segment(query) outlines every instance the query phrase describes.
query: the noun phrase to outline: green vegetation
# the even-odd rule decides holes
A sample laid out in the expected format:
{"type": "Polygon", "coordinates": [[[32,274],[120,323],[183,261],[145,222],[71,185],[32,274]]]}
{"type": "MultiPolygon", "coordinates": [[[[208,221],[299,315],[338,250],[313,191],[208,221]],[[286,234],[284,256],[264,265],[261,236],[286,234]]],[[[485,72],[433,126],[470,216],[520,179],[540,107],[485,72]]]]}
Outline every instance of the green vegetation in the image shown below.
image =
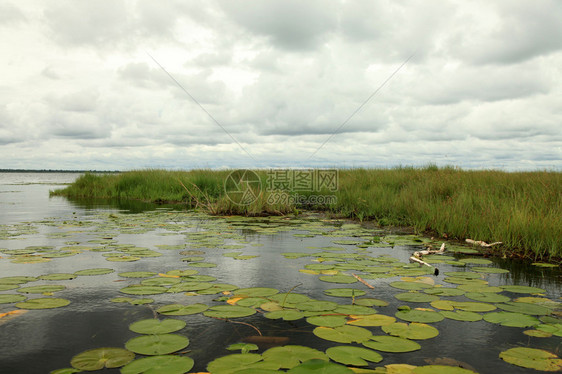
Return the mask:
{"type": "MultiPolygon", "coordinates": [[[[225,193],[224,183],[230,171],[195,170],[191,171],[139,170],[115,174],[85,174],[68,187],[51,194],[77,198],[100,198],[133,199],[156,202],[179,202],[216,214],[234,214],[249,215],[297,213],[303,209],[321,210],[335,215],[362,220],[374,220],[378,225],[410,226],[421,232],[426,232],[442,237],[463,240],[467,238],[489,242],[502,241],[502,245],[493,247],[494,253],[500,255],[516,255],[536,259],[552,260],[562,257],[562,173],[543,171],[530,172],[472,171],[430,166],[424,168],[403,167],[392,169],[339,169],[337,191],[298,192],[300,196],[321,195],[334,195],[338,200],[329,204],[299,205],[280,199],[272,199],[271,191],[262,191],[258,199],[247,205],[234,204],[225,193]]],[[[267,185],[268,173],[264,170],[256,170],[264,190],[267,185]]],[[[295,192],[285,191],[294,197],[295,192]]]]}

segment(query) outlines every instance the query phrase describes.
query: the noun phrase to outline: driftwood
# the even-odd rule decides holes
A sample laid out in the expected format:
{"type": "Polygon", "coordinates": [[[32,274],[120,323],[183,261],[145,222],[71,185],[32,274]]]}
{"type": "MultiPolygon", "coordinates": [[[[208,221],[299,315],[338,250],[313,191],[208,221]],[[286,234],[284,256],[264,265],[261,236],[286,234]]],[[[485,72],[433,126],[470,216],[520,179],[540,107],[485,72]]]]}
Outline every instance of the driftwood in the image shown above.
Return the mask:
{"type": "Polygon", "coordinates": [[[371,289],[374,289],[375,287],[371,285],[361,278],[355,274],[352,273],[353,276],[359,281],[371,289]]]}
{"type": "Polygon", "coordinates": [[[439,250],[430,250],[432,249],[427,250],[417,251],[412,254],[414,255],[409,258],[410,262],[416,262],[420,264],[420,266],[426,266],[434,268],[434,275],[438,275],[439,274],[439,270],[435,267],[428,263],[422,260],[423,255],[436,254],[440,254],[444,253],[445,249],[445,243],[442,243],[442,244],[439,250]]]}
{"type": "Polygon", "coordinates": [[[497,245],[502,244],[502,242],[497,242],[491,243],[489,244],[483,241],[478,241],[471,239],[467,238],[465,241],[470,244],[488,248],[497,245]]]}

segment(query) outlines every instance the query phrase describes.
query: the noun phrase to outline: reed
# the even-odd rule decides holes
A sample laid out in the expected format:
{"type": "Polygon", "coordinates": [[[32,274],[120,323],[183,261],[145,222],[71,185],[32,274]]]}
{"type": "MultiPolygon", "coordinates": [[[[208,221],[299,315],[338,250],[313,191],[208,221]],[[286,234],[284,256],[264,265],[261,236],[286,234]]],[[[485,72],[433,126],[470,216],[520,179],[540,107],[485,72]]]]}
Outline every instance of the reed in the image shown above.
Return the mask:
{"type": "MultiPolygon", "coordinates": [[[[392,225],[413,227],[419,232],[431,233],[436,236],[462,240],[469,238],[490,242],[501,241],[503,245],[495,248],[496,254],[521,256],[538,260],[554,260],[562,257],[562,173],[547,171],[521,172],[516,173],[491,170],[475,171],[430,165],[424,168],[402,167],[391,169],[339,169],[339,186],[336,192],[321,191],[316,193],[333,195],[338,201],[321,205],[301,205],[288,202],[267,202],[271,191],[264,191],[257,200],[248,205],[236,205],[225,195],[224,182],[230,171],[199,170],[185,171],[169,171],[157,169],[136,170],[115,174],[84,174],[68,187],[50,193],[71,197],[133,199],[157,202],[179,202],[217,214],[238,214],[245,215],[286,214],[305,209],[321,210],[335,215],[362,220],[371,220],[382,226],[392,225]]],[[[267,171],[257,170],[263,186],[267,185],[267,171]]]]}

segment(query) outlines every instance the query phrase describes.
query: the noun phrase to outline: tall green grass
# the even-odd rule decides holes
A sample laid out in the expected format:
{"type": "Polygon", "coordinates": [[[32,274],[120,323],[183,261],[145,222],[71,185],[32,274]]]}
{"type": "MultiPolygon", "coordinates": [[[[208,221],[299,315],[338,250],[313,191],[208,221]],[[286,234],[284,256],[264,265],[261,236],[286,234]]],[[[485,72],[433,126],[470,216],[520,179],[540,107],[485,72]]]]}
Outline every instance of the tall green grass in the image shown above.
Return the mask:
{"type": "MultiPolygon", "coordinates": [[[[69,187],[51,193],[72,197],[85,197],[135,199],[158,202],[180,202],[218,214],[242,214],[246,215],[285,214],[303,209],[322,210],[336,215],[363,220],[372,220],[381,225],[411,226],[421,232],[430,232],[434,235],[462,240],[469,238],[491,242],[500,241],[504,244],[495,248],[498,254],[523,256],[537,260],[552,260],[562,257],[562,173],[543,171],[514,173],[498,171],[466,171],[458,169],[431,166],[424,168],[403,167],[392,169],[339,169],[339,184],[336,192],[323,191],[319,193],[336,196],[337,202],[328,205],[302,206],[286,203],[268,204],[269,191],[264,191],[258,200],[247,206],[236,205],[225,195],[224,182],[230,171],[195,170],[191,171],[140,170],[106,175],[85,174],[69,187]]],[[[268,172],[256,170],[265,189],[268,172]]]]}

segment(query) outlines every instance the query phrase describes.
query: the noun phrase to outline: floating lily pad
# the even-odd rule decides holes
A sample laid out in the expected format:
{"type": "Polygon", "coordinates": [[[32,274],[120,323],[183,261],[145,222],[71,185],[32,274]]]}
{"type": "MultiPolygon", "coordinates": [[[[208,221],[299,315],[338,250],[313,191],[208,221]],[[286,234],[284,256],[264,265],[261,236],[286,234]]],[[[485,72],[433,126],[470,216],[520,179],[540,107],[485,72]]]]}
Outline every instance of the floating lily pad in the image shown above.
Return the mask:
{"type": "Polygon", "coordinates": [[[488,265],[493,263],[493,262],[487,259],[479,258],[463,258],[465,259],[460,259],[459,262],[462,262],[467,264],[471,264],[488,265]]]}
{"type": "MultiPolygon", "coordinates": [[[[314,359],[305,362],[289,370],[287,373],[292,374],[354,374],[354,371],[345,366],[326,361],[314,359]]],[[[252,374],[250,373],[240,373],[243,374],[252,374]]]]}
{"type": "Polygon", "coordinates": [[[481,320],[482,320],[483,316],[477,313],[468,311],[457,310],[455,311],[441,311],[440,313],[446,318],[461,321],[475,322],[481,320]]]}
{"type": "Polygon", "coordinates": [[[194,365],[194,361],[189,357],[169,355],[161,355],[142,358],[132,361],[121,369],[121,374],[163,373],[170,374],[182,374],[188,372],[194,365]]]}
{"type": "Polygon", "coordinates": [[[311,316],[306,319],[307,322],[311,324],[316,326],[333,327],[337,327],[342,326],[346,324],[347,320],[345,316],[311,316]]]}
{"type": "Polygon", "coordinates": [[[315,335],[323,339],[340,343],[351,343],[355,342],[360,343],[364,342],[370,339],[372,335],[370,331],[361,327],[345,325],[346,326],[342,326],[333,328],[327,327],[317,327],[312,331],[315,335]]]}
{"type": "Polygon", "coordinates": [[[70,280],[76,278],[77,274],[65,273],[53,273],[51,274],[42,275],[38,278],[44,280],[52,280],[56,281],[63,280],[70,280]]]}
{"type": "Polygon", "coordinates": [[[108,261],[117,262],[132,262],[137,261],[141,259],[141,257],[125,255],[121,255],[119,256],[110,256],[106,257],[107,262],[108,261]]]}
{"type": "Polygon", "coordinates": [[[421,290],[427,288],[432,288],[433,286],[429,284],[420,282],[398,281],[393,282],[389,283],[389,286],[400,289],[405,290],[421,290]]]}
{"type": "Polygon", "coordinates": [[[71,359],[71,366],[79,370],[90,371],[100,370],[104,368],[117,368],[125,365],[133,360],[135,356],[133,352],[121,348],[105,347],[103,348],[99,348],[88,350],[77,355],[71,359]]]}
{"type": "Polygon", "coordinates": [[[14,294],[0,294],[0,304],[4,304],[11,303],[20,302],[24,300],[26,300],[26,296],[22,295],[14,294]]]}
{"type": "Polygon", "coordinates": [[[15,304],[15,306],[21,309],[49,309],[63,307],[69,305],[70,301],[65,299],[59,298],[37,298],[31,299],[15,304]]]}
{"type": "Polygon", "coordinates": [[[546,332],[548,332],[552,334],[557,336],[562,337],[562,323],[549,323],[547,324],[541,324],[537,326],[536,325],[536,329],[546,332]]]}
{"type": "MultiPolygon", "coordinates": [[[[255,364],[262,360],[262,356],[258,354],[250,353],[245,353],[243,354],[234,354],[221,357],[214,360],[210,362],[207,366],[207,370],[212,374],[230,374],[239,371],[243,369],[255,367],[255,364]]],[[[274,364],[270,369],[277,370],[274,364]]]]}
{"type": "Polygon", "coordinates": [[[416,292],[404,292],[406,293],[401,293],[394,295],[396,299],[403,301],[410,302],[429,302],[437,300],[439,300],[439,297],[434,295],[416,292]]]}
{"type": "Polygon", "coordinates": [[[191,267],[206,268],[213,268],[217,266],[217,265],[213,263],[203,262],[192,262],[194,263],[190,263],[187,265],[191,267]]]}
{"type": "Polygon", "coordinates": [[[388,334],[393,336],[397,336],[402,338],[418,340],[425,339],[429,339],[434,337],[438,335],[439,331],[435,328],[429,325],[421,323],[410,323],[410,324],[398,322],[388,325],[382,326],[382,330],[388,334]]]}
{"type": "Polygon", "coordinates": [[[141,334],[165,334],[174,332],[180,330],[186,326],[186,322],[181,320],[175,319],[170,319],[160,320],[153,318],[135,322],[130,325],[129,328],[132,331],[141,334]]]}
{"type": "Polygon", "coordinates": [[[168,286],[175,285],[181,282],[181,280],[177,278],[161,277],[157,277],[155,278],[151,278],[142,280],[140,283],[141,285],[150,286],[168,286]]]}
{"type": "Polygon", "coordinates": [[[373,306],[384,307],[389,305],[390,304],[386,301],[374,298],[357,298],[359,299],[355,299],[355,305],[368,306],[373,306]]]}
{"type": "Polygon", "coordinates": [[[120,292],[127,294],[138,295],[151,295],[164,293],[168,291],[167,287],[159,286],[152,286],[136,285],[133,285],[120,289],[120,292]]]}
{"type": "Polygon", "coordinates": [[[300,319],[304,317],[303,313],[297,310],[293,310],[285,309],[286,310],[281,310],[273,311],[266,313],[264,316],[269,319],[282,319],[286,321],[292,321],[300,319]]]}
{"type": "Polygon", "coordinates": [[[201,295],[207,295],[216,294],[227,291],[233,291],[239,288],[236,286],[231,284],[219,283],[213,283],[211,287],[199,290],[197,290],[197,293],[201,295]]]}
{"type": "Polygon", "coordinates": [[[203,313],[205,316],[219,318],[238,318],[252,315],[256,313],[255,309],[247,307],[232,305],[221,305],[215,306],[210,308],[203,313]]]}
{"type": "Polygon", "coordinates": [[[445,287],[436,287],[432,288],[428,288],[423,290],[423,292],[427,293],[427,294],[446,297],[453,296],[460,296],[466,293],[465,292],[465,291],[457,288],[445,287]]]}
{"type": "Polygon", "coordinates": [[[225,349],[233,351],[236,350],[240,350],[242,354],[243,353],[247,353],[250,351],[258,350],[260,348],[257,345],[248,343],[236,343],[230,345],[225,349]]]}
{"type": "Polygon", "coordinates": [[[296,304],[311,301],[311,298],[305,295],[300,294],[296,293],[280,293],[268,297],[270,300],[275,301],[282,307],[289,306],[293,306],[296,304]]]}
{"type": "Polygon", "coordinates": [[[537,262],[532,263],[533,266],[549,268],[559,267],[559,265],[547,263],[537,262]]]}
{"type": "Polygon", "coordinates": [[[119,276],[127,278],[148,278],[157,275],[157,273],[156,272],[142,271],[137,271],[133,272],[123,272],[118,274],[119,276]]]}
{"type": "Polygon", "coordinates": [[[196,291],[200,291],[211,288],[213,285],[212,283],[204,282],[184,282],[171,286],[168,290],[167,288],[167,292],[173,293],[186,292],[196,291]]]}
{"type": "Polygon", "coordinates": [[[384,335],[382,336],[372,336],[371,339],[362,343],[366,347],[371,348],[379,351],[386,352],[399,353],[415,351],[421,349],[421,346],[416,342],[411,340],[392,336],[384,335]]]}
{"type": "Polygon", "coordinates": [[[16,289],[20,287],[20,284],[0,284],[0,291],[3,291],[16,289]]]}
{"type": "Polygon", "coordinates": [[[326,311],[330,311],[335,309],[340,305],[334,302],[326,301],[311,300],[306,302],[297,304],[296,307],[303,311],[319,312],[326,311]]]}
{"type": "Polygon", "coordinates": [[[92,269],[88,269],[76,271],[74,274],[81,276],[89,276],[102,275],[109,274],[114,272],[114,270],[109,268],[94,268],[92,269]]]}
{"type": "Polygon", "coordinates": [[[290,369],[298,365],[302,362],[314,359],[317,359],[325,361],[329,360],[325,353],[315,349],[298,345],[288,345],[280,347],[274,347],[269,349],[262,354],[264,361],[270,363],[275,363],[280,368],[290,369]]]}
{"type": "Polygon", "coordinates": [[[139,298],[139,299],[128,297],[117,297],[110,300],[111,302],[120,303],[129,303],[132,305],[140,305],[149,304],[154,302],[154,299],[148,298],[139,298]]]}
{"type": "Polygon", "coordinates": [[[376,363],[382,361],[383,357],[378,353],[372,350],[364,348],[351,346],[338,346],[334,347],[331,347],[326,350],[326,353],[332,360],[345,365],[364,366],[368,365],[368,361],[376,363]]]}
{"type": "Polygon", "coordinates": [[[379,314],[371,314],[369,315],[353,315],[349,317],[353,318],[346,323],[350,325],[367,327],[370,326],[383,326],[391,324],[397,320],[393,317],[379,314]]]}
{"type": "Polygon", "coordinates": [[[472,267],[472,271],[473,270],[477,272],[495,274],[502,274],[509,273],[509,270],[505,269],[490,267],[472,267]]]}
{"type": "Polygon", "coordinates": [[[51,293],[60,291],[65,289],[66,287],[62,285],[43,285],[39,286],[32,286],[20,288],[16,291],[23,293],[39,294],[46,293],[51,293]]]}
{"type": "Polygon", "coordinates": [[[547,315],[551,314],[552,310],[547,307],[535,304],[526,303],[520,302],[505,302],[507,303],[496,304],[497,307],[506,311],[520,313],[532,315],[547,315]]]}
{"type": "Polygon", "coordinates": [[[522,367],[545,371],[557,371],[562,370],[562,360],[556,355],[547,351],[538,349],[522,347],[515,347],[517,348],[512,348],[500,353],[499,357],[508,363],[522,367]]]}
{"type": "Polygon", "coordinates": [[[481,292],[467,292],[464,296],[475,301],[488,303],[492,303],[505,302],[512,300],[509,297],[502,295],[494,293],[488,292],[483,293],[481,292]]]}
{"type": "Polygon", "coordinates": [[[524,334],[529,336],[543,338],[547,338],[552,336],[553,334],[550,332],[545,331],[541,330],[527,330],[522,332],[524,333],[524,334]]]}
{"type": "Polygon", "coordinates": [[[175,334],[160,334],[158,335],[147,335],[133,338],[126,342],[125,347],[129,350],[136,353],[146,355],[164,355],[175,352],[189,346],[189,340],[187,337],[175,334]]]}
{"type": "Polygon", "coordinates": [[[483,317],[485,321],[502,325],[502,326],[519,327],[530,327],[535,326],[540,324],[540,321],[536,318],[532,316],[526,314],[501,311],[503,312],[494,312],[486,314],[483,317]]]}
{"type": "Polygon", "coordinates": [[[210,307],[200,303],[188,305],[176,304],[171,304],[160,307],[156,311],[161,314],[166,315],[191,315],[200,313],[206,311],[210,307]]]}
{"type": "Polygon", "coordinates": [[[351,288],[337,288],[333,289],[330,289],[324,290],[324,293],[329,296],[342,297],[357,297],[362,296],[366,294],[366,292],[362,290],[351,288]]]}
{"type": "Polygon", "coordinates": [[[332,275],[330,276],[321,276],[320,275],[319,280],[326,282],[334,283],[347,284],[355,283],[358,281],[355,277],[346,275],[332,275]]]}
{"type": "Polygon", "coordinates": [[[457,366],[441,365],[427,365],[421,366],[412,369],[411,374],[478,374],[471,370],[463,368],[457,366]]]}
{"type": "Polygon", "coordinates": [[[504,285],[506,286],[501,286],[502,289],[509,292],[518,293],[526,293],[530,294],[535,293],[543,293],[547,291],[541,288],[529,286],[515,285],[504,285]]]}
{"type": "Polygon", "coordinates": [[[430,311],[414,310],[401,310],[395,313],[396,317],[409,322],[429,323],[438,322],[444,319],[444,316],[437,312],[430,311]]]}

